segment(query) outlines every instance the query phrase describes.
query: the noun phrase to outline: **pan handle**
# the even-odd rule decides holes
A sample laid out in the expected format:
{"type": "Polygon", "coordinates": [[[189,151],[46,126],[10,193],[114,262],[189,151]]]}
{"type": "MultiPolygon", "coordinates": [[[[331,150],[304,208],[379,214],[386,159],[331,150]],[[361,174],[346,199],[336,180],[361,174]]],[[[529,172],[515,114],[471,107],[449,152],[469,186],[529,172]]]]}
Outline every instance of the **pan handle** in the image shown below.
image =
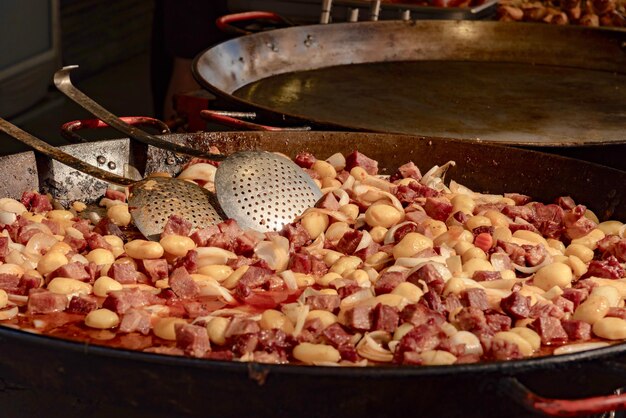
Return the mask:
{"type": "Polygon", "coordinates": [[[553,399],[540,396],[531,391],[519,381],[512,377],[501,379],[498,386],[500,390],[519,404],[523,405],[530,411],[543,413],[548,416],[559,417],[577,417],[605,413],[613,411],[626,409],[626,393],[599,396],[577,399],[553,399]]]}
{"type": "MultiPolygon", "coordinates": [[[[110,127],[108,124],[98,119],[84,119],[82,120],[76,120],[68,122],[62,125],[60,129],[61,135],[71,143],[84,143],[89,141],[82,137],[75,131],[86,129],[98,129],[110,127]]],[[[153,126],[158,130],[160,134],[167,134],[171,132],[167,124],[155,118],[138,116],[133,116],[131,117],[120,117],[121,120],[132,126],[153,126]]]]}
{"type": "Polygon", "coordinates": [[[312,129],[308,126],[298,127],[291,127],[287,128],[264,125],[239,119],[239,118],[254,119],[256,118],[256,114],[252,112],[247,113],[209,110],[205,109],[200,111],[200,116],[204,119],[211,122],[237,129],[253,131],[309,131],[312,129]]]}
{"type": "Polygon", "coordinates": [[[294,24],[287,19],[275,13],[266,11],[248,11],[250,12],[245,12],[226,15],[221,17],[216,20],[217,27],[222,31],[226,33],[238,35],[248,35],[254,32],[235,27],[232,23],[260,20],[269,20],[273,22],[284,24],[288,26],[294,26],[294,24]]]}

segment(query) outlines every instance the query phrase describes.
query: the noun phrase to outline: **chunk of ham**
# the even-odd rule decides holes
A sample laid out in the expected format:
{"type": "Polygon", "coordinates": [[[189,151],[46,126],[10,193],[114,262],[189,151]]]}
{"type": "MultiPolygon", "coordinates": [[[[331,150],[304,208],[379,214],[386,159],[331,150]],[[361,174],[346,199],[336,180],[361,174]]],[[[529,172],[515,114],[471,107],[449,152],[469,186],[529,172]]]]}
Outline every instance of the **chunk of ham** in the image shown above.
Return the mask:
{"type": "Polygon", "coordinates": [[[61,312],[65,310],[68,303],[68,299],[65,295],[53,293],[49,291],[41,289],[35,289],[30,292],[27,307],[27,311],[31,314],[47,314],[57,312],[61,312]]]}
{"type": "Polygon", "coordinates": [[[198,285],[184,267],[179,267],[172,272],[169,279],[169,284],[171,288],[174,292],[179,298],[191,298],[197,296],[199,293],[200,289],[198,285]]]}

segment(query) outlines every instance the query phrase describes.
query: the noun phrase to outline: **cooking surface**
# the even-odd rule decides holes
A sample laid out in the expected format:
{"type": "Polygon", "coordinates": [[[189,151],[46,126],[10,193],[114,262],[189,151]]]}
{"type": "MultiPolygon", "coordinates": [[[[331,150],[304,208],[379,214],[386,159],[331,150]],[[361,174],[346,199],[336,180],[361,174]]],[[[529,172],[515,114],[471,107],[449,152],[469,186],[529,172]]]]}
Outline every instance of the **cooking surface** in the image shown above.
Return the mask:
{"type": "Polygon", "coordinates": [[[305,115],[309,118],[367,130],[487,140],[507,143],[544,144],[549,142],[576,143],[582,139],[586,142],[626,141],[626,74],[552,66],[487,62],[417,61],[338,66],[268,77],[239,89],[233,94],[247,101],[291,115],[305,115]]]}

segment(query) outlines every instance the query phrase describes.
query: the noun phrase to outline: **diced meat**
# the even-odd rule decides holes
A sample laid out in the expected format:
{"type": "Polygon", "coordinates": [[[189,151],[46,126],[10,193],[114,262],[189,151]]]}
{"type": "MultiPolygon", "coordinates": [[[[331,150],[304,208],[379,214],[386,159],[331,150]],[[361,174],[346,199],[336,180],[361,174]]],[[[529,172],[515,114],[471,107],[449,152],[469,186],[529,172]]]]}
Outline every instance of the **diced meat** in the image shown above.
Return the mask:
{"type": "Polygon", "coordinates": [[[511,199],[515,202],[515,205],[521,206],[527,204],[533,199],[529,196],[517,193],[505,193],[503,197],[511,199]]]}
{"type": "Polygon", "coordinates": [[[373,307],[369,306],[357,306],[347,311],[345,316],[346,324],[353,329],[360,331],[366,331],[372,329],[372,313],[373,307]]]}
{"type": "Polygon", "coordinates": [[[524,257],[527,266],[535,266],[541,264],[545,259],[548,255],[547,251],[542,244],[539,244],[534,246],[530,245],[521,245],[525,252],[524,257]]]}
{"type": "Polygon", "coordinates": [[[398,285],[406,280],[402,272],[383,272],[377,280],[374,286],[377,295],[391,293],[398,285]]]}
{"type": "Polygon", "coordinates": [[[29,294],[30,290],[39,288],[42,284],[43,280],[39,277],[30,275],[31,274],[25,273],[20,279],[18,284],[18,288],[16,294],[21,295],[25,295],[29,294]]]}
{"type": "Polygon", "coordinates": [[[168,219],[161,234],[161,238],[168,235],[174,235],[189,236],[192,228],[192,223],[183,218],[179,215],[173,214],[168,219]]]}
{"type": "Polygon", "coordinates": [[[574,310],[588,297],[589,291],[586,289],[567,288],[563,290],[562,298],[563,297],[571,301],[572,301],[574,310]]]}
{"type": "Polygon", "coordinates": [[[342,253],[352,255],[355,251],[361,240],[363,235],[363,232],[356,230],[351,229],[344,233],[344,234],[338,242],[336,246],[336,250],[342,253]]]}
{"type": "Polygon", "coordinates": [[[453,314],[453,315],[459,312],[463,307],[463,306],[460,300],[455,294],[451,293],[450,294],[446,296],[443,302],[445,310],[448,314],[453,314]]]}
{"type": "Polygon", "coordinates": [[[518,265],[525,265],[525,257],[526,251],[520,246],[516,244],[502,241],[498,239],[497,243],[497,247],[502,249],[510,258],[512,262],[518,265]]]}
{"type": "Polygon", "coordinates": [[[351,282],[339,287],[336,289],[338,293],[340,298],[343,299],[346,297],[359,291],[362,289],[355,281],[351,281],[351,282]]]}
{"type": "Polygon", "coordinates": [[[141,309],[129,309],[123,316],[120,323],[119,331],[123,333],[128,333],[137,332],[145,335],[149,334],[151,327],[151,315],[147,312],[141,309]]]}
{"type": "Polygon", "coordinates": [[[541,338],[542,344],[547,345],[558,345],[567,342],[568,336],[563,327],[560,320],[556,318],[548,316],[543,316],[536,319],[531,325],[541,338]]]}
{"type": "Polygon", "coordinates": [[[76,229],[82,233],[84,237],[85,237],[91,233],[89,220],[84,219],[80,219],[73,222],[72,227],[76,229]]]}
{"type": "Polygon", "coordinates": [[[538,230],[542,235],[548,238],[558,238],[562,235],[563,229],[563,223],[564,211],[560,206],[553,204],[546,205],[536,202],[532,204],[532,208],[534,211],[534,215],[531,222],[538,230]]]}
{"type": "Polygon", "coordinates": [[[125,289],[119,290],[109,292],[101,307],[109,309],[119,314],[124,314],[132,308],[139,308],[154,303],[157,299],[154,295],[147,291],[136,288],[129,288],[125,289]]]}
{"type": "Polygon", "coordinates": [[[56,294],[46,290],[40,289],[34,289],[29,294],[27,309],[30,314],[47,314],[55,312],[61,312],[65,310],[68,303],[67,296],[60,294],[56,294]]]}
{"type": "Polygon", "coordinates": [[[502,279],[502,274],[498,271],[491,271],[479,270],[474,272],[472,276],[472,280],[480,282],[481,281],[489,281],[502,279]]]}
{"type": "Polygon", "coordinates": [[[393,333],[397,327],[399,319],[399,315],[396,309],[390,306],[378,303],[373,311],[373,330],[381,330],[393,333]]]}
{"type": "Polygon", "coordinates": [[[197,296],[200,290],[198,285],[193,279],[188,272],[184,267],[179,267],[172,272],[169,279],[169,284],[171,288],[174,292],[179,298],[191,298],[197,296]]]}
{"type": "Polygon", "coordinates": [[[378,162],[372,159],[357,151],[354,151],[346,157],[346,163],[345,170],[349,172],[353,168],[358,166],[364,169],[368,174],[372,175],[376,175],[378,172],[378,162]]]}
{"type": "Polygon", "coordinates": [[[553,300],[554,305],[558,307],[565,313],[573,313],[574,311],[574,303],[571,301],[561,296],[560,296],[553,300]]]}
{"type": "Polygon", "coordinates": [[[626,319],[626,308],[612,307],[611,307],[605,316],[610,317],[614,317],[624,319],[626,319]]]}
{"type": "Polygon", "coordinates": [[[4,236],[0,236],[0,258],[4,259],[8,254],[9,252],[8,243],[9,245],[9,238],[4,236]]]}
{"type": "Polygon", "coordinates": [[[472,288],[463,291],[460,298],[463,305],[473,307],[483,311],[489,309],[489,305],[486,293],[484,289],[476,288],[472,288]]]}
{"type": "Polygon", "coordinates": [[[294,162],[299,166],[303,168],[308,168],[308,169],[312,168],[315,163],[318,160],[315,156],[310,153],[306,152],[300,152],[302,153],[297,154],[295,158],[294,157],[294,162]]]}
{"type": "Polygon", "coordinates": [[[29,191],[23,193],[21,200],[21,202],[26,208],[35,213],[41,213],[46,212],[52,210],[52,206],[48,197],[44,195],[40,194],[36,192],[27,192],[29,191]]]}
{"type": "Polygon", "coordinates": [[[567,211],[563,217],[563,222],[565,229],[565,235],[572,240],[584,236],[596,227],[596,223],[585,217],[586,207],[582,205],[578,205],[569,211],[567,211]]]}
{"type": "Polygon", "coordinates": [[[209,237],[206,243],[206,247],[216,247],[231,251],[234,249],[234,239],[228,235],[220,232],[209,237]]]}
{"type": "Polygon", "coordinates": [[[322,208],[330,210],[339,210],[340,206],[338,201],[334,194],[332,192],[328,192],[317,202],[315,206],[319,208],[322,208]]]}
{"type": "Polygon", "coordinates": [[[60,235],[61,233],[61,226],[59,222],[50,220],[45,218],[42,220],[42,224],[43,224],[49,228],[53,235],[60,235]]]}
{"type": "Polygon", "coordinates": [[[225,334],[225,338],[229,338],[233,336],[245,334],[255,333],[261,330],[257,321],[252,320],[245,318],[233,317],[231,321],[226,329],[225,334]]]}
{"type": "Polygon", "coordinates": [[[440,193],[433,189],[429,187],[416,182],[412,182],[407,185],[400,185],[395,187],[392,192],[398,199],[401,203],[406,204],[410,204],[414,202],[419,198],[428,197],[435,197],[440,195],[440,193]]]}
{"type": "Polygon", "coordinates": [[[570,210],[575,208],[573,207],[577,207],[573,199],[569,196],[561,196],[563,197],[559,197],[556,201],[557,206],[558,205],[565,210],[570,210]]]}
{"type": "Polygon", "coordinates": [[[125,235],[120,228],[111,221],[108,217],[103,217],[94,228],[92,231],[102,235],[114,235],[124,239],[126,238],[125,235]]]}
{"type": "Polygon", "coordinates": [[[435,311],[420,303],[416,304],[409,304],[401,311],[400,316],[402,322],[407,322],[417,326],[426,324],[427,325],[437,325],[445,322],[445,317],[440,313],[435,311]]]}
{"type": "Polygon", "coordinates": [[[191,233],[191,238],[195,243],[199,247],[204,247],[208,246],[208,242],[211,237],[215,235],[220,233],[219,229],[215,224],[206,228],[196,230],[192,235],[191,233]]]}
{"type": "Polygon", "coordinates": [[[296,250],[301,247],[307,244],[311,239],[310,235],[304,228],[301,223],[286,224],[281,232],[281,234],[289,240],[290,244],[290,249],[296,250]]]}
{"type": "Polygon", "coordinates": [[[93,233],[84,234],[87,245],[91,250],[100,248],[110,250],[112,249],[112,246],[107,242],[103,236],[97,233],[93,233]]]}
{"type": "Polygon", "coordinates": [[[418,225],[412,222],[411,223],[407,223],[397,228],[396,229],[393,236],[394,240],[394,242],[398,242],[400,241],[409,233],[418,231],[418,225]]]}
{"type": "Polygon", "coordinates": [[[353,255],[358,257],[365,261],[372,255],[377,253],[380,249],[381,245],[375,242],[371,242],[368,246],[359,250],[354,252],[353,255]]]}
{"type": "Polygon", "coordinates": [[[434,289],[436,293],[441,293],[445,284],[442,277],[439,273],[437,269],[433,264],[430,263],[423,266],[408,276],[406,280],[411,283],[420,286],[420,281],[422,281],[434,289]]]}
{"type": "Polygon", "coordinates": [[[138,272],[132,264],[122,263],[115,263],[110,266],[109,272],[109,276],[117,281],[122,284],[133,284],[137,282],[138,272]]]}
{"type": "Polygon", "coordinates": [[[433,350],[445,339],[445,335],[437,325],[427,325],[425,324],[414,327],[413,329],[403,336],[394,353],[394,360],[397,362],[404,362],[404,353],[411,352],[420,353],[424,351],[433,350]]]}
{"type": "Polygon", "coordinates": [[[518,292],[512,292],[508,297],[502,298],[500,302],[500,306],[503,311],[510,316],[515,319],[520,319],[527,318],[530,313],[530,298],[522,295],[518,292]]]}
{"type": "Polygon", "coordinates": [[[325,338],[336,348],[347,344],[351,342],[352,335],[347,332],[339,323],[333,323],[333,324],[325,328],[322,333],[325,338]]]}
{"type": "Polygon", "coordinates": [[[342,360],[343,360],[355,363],[359,361],[361,359],[356,350],[356,349],[353,344],[346,344],[342,345],[337,348],[341,356],[342,360]]]}
{"type": "Polygon", "coordinates": [[[565,314],[561,308],[553,303],[547,302],[539,302],[531,307],[529,315],[530,318],[551,317],[559,319],[564,318],[565,314]]]}
{"type": "Polygon", "coordinates": [[[432,287],[428,287],[428,291],[423,295],[422,300],[428,307],[434,311],[441,313],[445,312],[445,308],[441,300],[440,294],[435,291],[432,287]]]}
{"type": "Polygon", "coordinates": [[[613,255],[619,262],[626,262],[626,238],[621,238],[615,235],[609,235],[604,238],[598,242],[597,247],[597,251],[601,253],[603,260],[613,255]]]}
{"type": "Polygon", "coordinates": [[[340,299],[338,295],[331,295],[323,294],[321,295],[313,295],[307,297],[305,303],[310,306],[310,310],[322,310],[332,312],[339,308],[340,303],[340,299]]]}
{"type": "Polygon", "coordinates": [[[105,192],[105,197],[112,200],[117,200],[122,202],[126,202],[126,195],[125,193],[121,191],[108,188],[107,188],[105,192]]]}
{"type": "Polygon", "coordinates": [[[168,265],[166,259],[157,259],[149,260],[151,259],[146,259],[142,261],[144,270],[153,282],[156,282],[157,280],[164,279],[168,277],[168,265]]]}
{"type": "Polygon", "coordinates": [[[186,255],[178,260],[173,269],[183,267],[190,273],[196,273],[198,268],[198,254],[196,250],[189,250],[186,255]]]}
{"type": "Polygon", "coordinates": [[[507,205],[502,208],[501,213],[513,220],[520,218],[525,220],[529,222],[533,219],[534,213],[533,208],[526,206],[513,206],[507,205]]]}
{"type": "Polygon", "coordinates": [[[569,340],[574,341],[587,340],[591,339],[591,325],[586,322],[578,320],[565,320],[565,319],[560,321],[563,328],[566,333],[569,340]]]}
{"type": "Polygon", "coordinates": [[[81,314],[85,315],[94,310],[98,307],[97,299],[95,297],[88,295],[80,295],[72,297],[66,310],[66,312],[71,313],[81,314]]]}
{"type": "Polygon", "coordinates": [[[437,198],[427,197],[424,205],[424,209],[427,214],[433,219],[441,221],[445,221],[452,214],[453,207],[449,200],[444,198],[437,198]]]}
{"type": "Polygon", "coordinates": [[[535,226],[529,223],[509,223],[509,225],[508,226],[512,233],[514,233],[519,230],[526,230],[537,233],[539,234],[540,232],[535,226]]]}
{"type": "Polygon", "coordinates": [[[590,277],[596,277],[612,279],[617,279],[622,278],[626,274],[624,270],[621,266],[618,260],[614,256],[610,256],[605,260],[592,260],[589,264],[587,272],[580,278],[583,279],[590,277]]]}
{"type": "Polygon", "coordinates": [[[0,275],[0,288],[11,294],[16,294],[19,287],[20,276],[16,274],[2,273],[0,275]]]}
{"type": "Polygon", "coordinates": [[[206,328],[200,326],[188,324],[175,324],[176,345],[185,352],[185,354],[195,357],[203,357],[206,352],[210,350],[210,344],[208,334],[206,328]]]}
{"type": "Polygon", "coordinates": [[[512,322],[511,318],[508,316],[496,313],[492,313],[490,314],[486,314],[485,317],[488,327],[495,333],[503,331],[507,331],[510,330],[512,322]]]}
{"type": "Polygon", "coordinates": [[[505,360],[518,359],[523,358],[518,346],[513,343],[503,339],[496,339],[491,344],[491,357],[495,360],[505,360]]]}
{"type": "Polygon", "coordinates": [[[299,335],[298,334],[297,340],[298,342],[321,343],[320,339],[324,328],[323,324],[319,318],[314,318],[305,321],[303,329],[299,335]]]}
{"type": "Polygon", "coordinates": [[[403,165],[398,168],[398,172],[402,178],[411,178],[415,179],[419,181],[423,177],[418,167],[411,161],[403,165]]]}
{"type": "Polygon", "coordinates": [[[84,251],[87,247],[87,242],[85,239],[81,239],[70,236],[71,235],[66,235],[63,240],[63,242],[67,243],[72,249],[75,253],[80,253],[84,251]]]}
{"type": "Polygon", "coordinates": [[[471,331],[475,331],[483,329],[487,327],[486,317],[483,311],[474,307],[470,306],[462,309],[456,316],[456,321],[458,325],[461,330],[471,331]]]}
{"type": "Polygon", "coordinates": [[[97,269],[96,265],[94,263],[84,264],[80,262],[73,262],[64,265],[55,270],[47,276],[49,280],[56,277],[65,277],[82,281],[88,282],[94,280],[97,269]]]}
{"type": "Polygon", "coordinates": [[[238,255],[252,256],[254,253],[254,248],[261,240],[257,234],[250,232],[245,232],[236,238],[233,247],[233,251],[238,255]]]}
{"type": "Polygon", "coordinates": [[[235,239],[239,236],[245,232],[242,230],[234,219],[227,219],[217,225],[221,233],[223,233],[230,237],[230,238],[235,239]]]}

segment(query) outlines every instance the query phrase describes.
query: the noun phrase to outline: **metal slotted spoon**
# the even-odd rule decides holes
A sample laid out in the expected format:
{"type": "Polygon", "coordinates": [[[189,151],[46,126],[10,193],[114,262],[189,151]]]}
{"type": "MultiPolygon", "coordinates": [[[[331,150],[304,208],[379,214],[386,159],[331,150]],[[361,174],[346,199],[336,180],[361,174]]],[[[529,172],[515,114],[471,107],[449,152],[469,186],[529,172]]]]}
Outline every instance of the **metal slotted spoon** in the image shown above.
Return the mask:
{"type": "Polygon", "coordinates": [[[153,240],[158,240],[165,225],[170,216],[176,214],[190,221],[194,228],[204,228],[221,222],[223,218],[217,209],[218,205],[213,195],[207,190],[193,183],[173,178],[151,177],[138,181],[116,175],[91,165],[31,135],[0,117],[0,130],[33,149],[49,157],[77,170],[109,183],[130,187],[131,192],[128,203],[133,222],[140,232],[147,238],[153,240]]]}
{"type": "Polygon", "coordinates": [[[291,160],[273,153],[262,151],[239,151],[228,156],[207,153],[200,150],[172,143],[150,134],[126,123],[77,89],[71,82],[70,72],[78,66],[67,66],[55,72],[54,79],[56,87],[64,94],[86,110],[113,128],[142,143],[181,154],[198,157],[214,161],[220,161],[215,178],[217,196],[221,209],[226,216],[236,220],[241,227],[254,229],[261,232],[280,230],[286,224],[291,222],[307,208],[313,206],[322,196],[321,191],[312,178],[291,160]]]}

